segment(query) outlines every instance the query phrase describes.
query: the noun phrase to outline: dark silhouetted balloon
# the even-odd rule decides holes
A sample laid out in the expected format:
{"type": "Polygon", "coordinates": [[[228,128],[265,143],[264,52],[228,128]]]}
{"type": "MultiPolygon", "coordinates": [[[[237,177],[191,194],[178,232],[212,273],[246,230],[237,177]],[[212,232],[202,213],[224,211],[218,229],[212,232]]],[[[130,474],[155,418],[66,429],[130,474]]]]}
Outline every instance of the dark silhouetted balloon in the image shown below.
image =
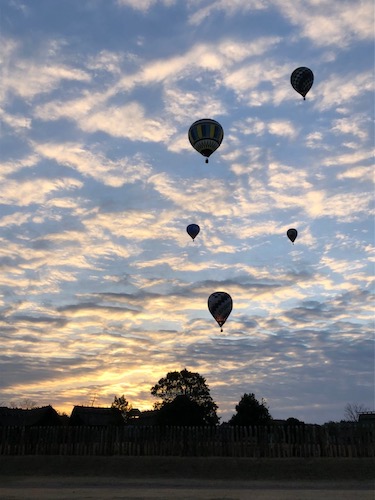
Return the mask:
{"type": "Polygon", "coordinates": [[[194,149],[204,156],[206,159],[206,163],[208,163],[208,158],[220,145],[224,136],[224,132],[222,126],[217,121],[210,119],[202,119],[193,123],[190,127],[188,134],[189,140],[194,149]]]}
{"type": "Polygon", "coordinates": [[[197,236],[200,231],[200,229],[199,225],[195,224],[191,224],[187,226],[186,230],[187,232],[191,237],[194,240],[196,236],[197,236]]]}
{"type": "Polygon", "coordinates": [[[231,313],[233,305],[233,302],[231,297],[228,293],[219,291],[211,294],[208,299],[208,308],[210,312],[221,328],[221,331],[223,331],[222,327],[231,313]]]}
{"type": "Polygon", "coordinates": [[[291,75],[291,84],[294,89],[303,96],[305,101],[306,95],[312,87],[314,81],[314,77],[313,73],[309,68],[305,67],[300,67],[295,69],[291,75]]]}
{"type": "Polygon", "coordinates": [[[287,235],[289,239],[290,239],[293,244],[296,239],[298,234],[297,229],[291,228],[287,230],[287,235]]]}

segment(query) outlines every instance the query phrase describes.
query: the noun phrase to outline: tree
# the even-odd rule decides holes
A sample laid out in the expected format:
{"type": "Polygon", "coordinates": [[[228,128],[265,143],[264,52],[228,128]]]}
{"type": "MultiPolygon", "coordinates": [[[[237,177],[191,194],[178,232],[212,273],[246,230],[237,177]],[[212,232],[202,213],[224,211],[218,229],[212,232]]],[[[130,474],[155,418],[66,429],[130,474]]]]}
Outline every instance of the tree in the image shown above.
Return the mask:
{"type": "Polygon", "coordinates": [[[36,402],[28,398],[25,398],[25,399],[19,402],[19,403],[12,401],[10,403],[10,408],[19,409],[33,409],[38,408],[38,406],[36,402]]]}
{"type": "MultiPolygon", "coordinates": [[[[151,389],[151,394],[156,397],[161,398],[163,402],[155,403],[155,408],[161,410],[167,405],[173,402],[178,396],[186,396],[182,404],[182,400],[175,404],[176,406],[169,406],[169,411],[174,408],[176,410],[177,405],[187,404],[186,399],[194,403],[199,406],[202,412],[202,424],[209,425],[216,425],[219,421],[216,411],[218,407],[211,397],[209,388],[204,377],[194,372],[190,372],[186,368],[181,371],[170,372],[156,384],[151,389]]],[[[190,404],[190,411],[195,411],[190,404]]]]}
{"type": "Polygon", "coordinates": [[[288,417],[290,418],[286,419],[286,422],[285,422],[287,426],[298,426],[305,425],[304,422],[303,422],[298,419],[294,417],[288,417]]]}
{"type": "Polygon", "coordinates": [[[158,412],[157,419],[157,425],[180,426],[200,426],[205,425],[205,412],[204,408],[194,401],[193,401],[187,396],[183,395],[179,395],[171,402],[163,404],[158,412]]]}
{"type": "Polygon", "coordinates": [[[119,409],[125,422],[128,420],[128,415],[132,407],[126,399],[124,395],[123,395],[119,397],[115,396],[111,408],[115,408],[119,409]]]}
{"type": "Polygon", "coordinates": [[[70,419],[68,415],[64,412],[57,411],[58,416],[61,423],[61,424],[66,426],[69,425],[70,419]]]}
{"type": "Polygon", "coordinates": [[[262,425],[270,423],[272,419],[271,415],[269,414],[268,407],[265,400],[262,398],[261,403],[256,399],[254,393],[249,394],[245,393],[235,408],[237,413],[233,415],[229,421],[229,425],[239,426],[262,425]]]}
{"type": "Polygon", "coordinates": [[[366,405],[355,403],[348,403],[345,407],[345,409],[344,414],[347,421],[354,422],[358,422],[359,420],[359,414],[369,410],[364,406],[366,405]]]}

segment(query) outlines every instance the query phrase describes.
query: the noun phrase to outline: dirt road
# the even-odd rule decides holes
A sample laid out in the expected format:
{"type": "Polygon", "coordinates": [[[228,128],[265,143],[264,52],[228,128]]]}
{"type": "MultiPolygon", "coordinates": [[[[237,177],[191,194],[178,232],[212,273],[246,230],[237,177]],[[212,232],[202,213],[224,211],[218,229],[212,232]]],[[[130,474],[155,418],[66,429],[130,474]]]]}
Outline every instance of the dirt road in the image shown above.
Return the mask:
{"type": "Polygon", "coordinates": [[[373,459],[287,459],[273,460],[167,457],[50,457],[46,456],[4,457],[0,458],[0,499],[5,500],[73,500],[77,499],[110,500],[120,499],[137,500],[143,499],[160,500],[308,500],[314,499],[327,500],[374,500],[374,477],[375,463],[373,459]]]}
{"type": "Polygon", "coordinates": [[[138,500],[142,499],[163,500],[252,500],[286,500],[297,499],[306,500],[319,499],[330,500],[334,499],[347,500],[374,500],[374,491],[372,483],[348,483],[316,482],[312,483],[296,482],[277,482],[249,481],[244,482],[211,480],[157,480],[149,481],[141,480],[133,481],[129,480],[125,481],[115,477],[103,479],[99,478],[56,477],[12,478],[8,477],[5,485],[0,486],[0,499],[5,500],[67,500],[75,499],[112,500],[119,499],[138,500]]]}

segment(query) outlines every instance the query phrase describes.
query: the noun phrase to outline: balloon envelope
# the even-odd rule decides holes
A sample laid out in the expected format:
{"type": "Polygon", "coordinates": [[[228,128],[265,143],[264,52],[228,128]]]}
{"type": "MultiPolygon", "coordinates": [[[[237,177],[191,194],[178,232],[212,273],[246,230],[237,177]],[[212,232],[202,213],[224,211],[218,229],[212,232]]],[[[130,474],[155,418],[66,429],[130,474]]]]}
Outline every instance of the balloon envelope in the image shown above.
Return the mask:
{"type": "Polygon", "coordinates": [[[231,296],[225,292],[219,291],[211,294],[208,299],[208,308],[210,312],[221,328],[223,326],[232,311],[233,303],[231,296]]]}
{"type": "Polygon", "coordinates": [[[290,240],[294,243],[294,242],[297,237],[298,233],[296,229],[292,228],[291,228],[287,230],[287,235],[290,240]]]}
{"type": "Polygon", "coordinates": [[[188,135],[189,140],[194,149],[207,158],[218,148],[223,140],[224,134],[223,128],[217,121],[210,119],[202,119],[193,123],[189,128],[188,135]]]}
{"type": "Polygon", "coordinates": [[[195,224],[191,224],[187,226],[186,230],[187,232],[191,237],[194,240],[196,236],[197,236],[200,231],[200,229],[199,225],[195,224]]]}
{"type": "Polygon", "coordinates": [[[295,69],[291,75],[291,84],[296,91],[303,96],[304,100],[306,95],[312,87],[314,81],[314,77],[313,73],[310,68],[304,67],[300,67],[295,69]]]}

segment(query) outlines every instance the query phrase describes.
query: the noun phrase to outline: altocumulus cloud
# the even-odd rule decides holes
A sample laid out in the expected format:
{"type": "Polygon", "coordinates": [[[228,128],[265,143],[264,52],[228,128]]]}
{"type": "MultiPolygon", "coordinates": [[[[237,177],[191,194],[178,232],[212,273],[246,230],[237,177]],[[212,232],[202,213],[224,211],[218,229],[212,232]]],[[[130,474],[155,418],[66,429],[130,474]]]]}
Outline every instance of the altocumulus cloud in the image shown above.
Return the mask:
{"type": "Polygon", "coordinates": [[[95,391],[100,405],[110,405],[115,395],[125,394],[134,407],[151,409],[150,387],[169,371],[186,367],[205,375],[224,421],[230,416],[244,391],[267,399],[274,418],[294,417],[315,422],[341,419],[348,401],[373,405],[372,311],[373,257],[372,183],[373,133],[370,111],[373,107],[373,7],[371,1],[223,1],[121,0],[89,3],[71,2],[70,7],[44,2],[26,5],[9,0],[3,1],[1,120],[0,266],[1,402],[29,399],[69,412],[74,404],[86,404],[95,391]],[[225,130],[224,141],[207,164],[190,145],[186,134],[192,122],[205,116],[219,120],[225,130]],[[234,309],[222,334],[207,309],[207,297],[217,289],[232,294],[234,309]],[[290,73],[298,66],[311,66],[316,80],[305,102],[290,86],[290,73]],[[185,230],[188,223],[200,224],[201,231],[193,243],[185,230]],[[290,226],[299,230],[294,246],[285,234],[290,226]]]}

